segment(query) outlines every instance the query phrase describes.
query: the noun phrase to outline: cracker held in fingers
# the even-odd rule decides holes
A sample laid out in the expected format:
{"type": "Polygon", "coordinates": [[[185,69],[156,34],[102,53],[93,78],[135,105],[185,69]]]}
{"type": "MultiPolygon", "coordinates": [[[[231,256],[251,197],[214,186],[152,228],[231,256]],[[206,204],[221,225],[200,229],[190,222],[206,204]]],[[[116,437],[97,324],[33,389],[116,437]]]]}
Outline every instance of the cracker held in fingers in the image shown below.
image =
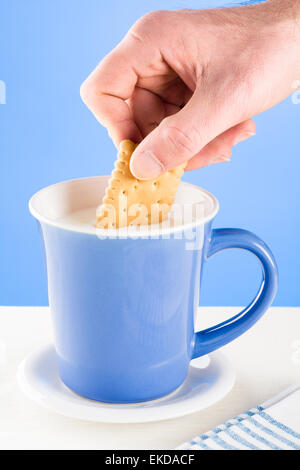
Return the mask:
{"type": "Polygon", "coordinates": [[[129,140],[125,140],[120,143],[117,161],[103,199],[102,204],[97,211],[97,218],[96,227],[113,229],[128,226],[138,226],[158,223],[166,219],[173,203],[180,179],[184,171],[186,163],[180,165],[174,169],[166,172],[155,179],[146,181],[137,180],[131,173],[129,167],[130,158],[137,145],[129,140]]]}

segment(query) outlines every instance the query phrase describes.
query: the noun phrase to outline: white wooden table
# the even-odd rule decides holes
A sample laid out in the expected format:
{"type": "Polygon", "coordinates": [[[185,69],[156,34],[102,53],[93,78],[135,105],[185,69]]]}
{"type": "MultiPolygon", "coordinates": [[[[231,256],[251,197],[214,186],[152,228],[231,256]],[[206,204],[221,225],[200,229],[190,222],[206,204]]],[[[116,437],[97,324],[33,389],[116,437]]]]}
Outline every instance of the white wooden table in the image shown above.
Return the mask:
{"type": "MultiPolygon", "coordinates": [[[[146,424],[123,425],[90,423],[75,420],[58,415],[40,407],[23,395],[16,384],[16,370],[21,360],[29,353],[53,340],[49,309],[45,307],[0,307],[0,449],[103,449],[108,450],[135,449],[168,450],[174,448],[183,442],[266,400],[292,384],[300,381],[300,308],[271,308],[263,318],[248,332],[223,349],[232,362],[237,372],[236,384],[230,394],[220,402],[204,411],[176,419],[146,424]]],[[[237,312],[239,308],[209,308],[205,307],[200,309],[198,328],[202,328],[222,320],[237,312]]]]}

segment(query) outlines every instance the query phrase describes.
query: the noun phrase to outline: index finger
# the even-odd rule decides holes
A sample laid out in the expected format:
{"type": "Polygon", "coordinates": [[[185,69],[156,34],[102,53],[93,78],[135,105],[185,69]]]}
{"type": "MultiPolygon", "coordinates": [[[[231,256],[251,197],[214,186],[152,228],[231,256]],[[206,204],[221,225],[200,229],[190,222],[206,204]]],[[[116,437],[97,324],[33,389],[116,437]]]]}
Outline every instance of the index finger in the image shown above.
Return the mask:
{"type": "Polygon", "coordinates": [[[82,85],[80,92],[83,100],[101,124],[103,124],[108,130],[109,134],[117,147],[122,140],[129,139],[135,142],[139,142],[142,138],[140,131],[134,120],[130,107],[126,101],[131,97],[137,84],[138,78],[135,67],[135,63],[141,59],[141,46],[130,36],[126,36],[120,44],[109,54],[105,57],[85,81],[82,85]]]}

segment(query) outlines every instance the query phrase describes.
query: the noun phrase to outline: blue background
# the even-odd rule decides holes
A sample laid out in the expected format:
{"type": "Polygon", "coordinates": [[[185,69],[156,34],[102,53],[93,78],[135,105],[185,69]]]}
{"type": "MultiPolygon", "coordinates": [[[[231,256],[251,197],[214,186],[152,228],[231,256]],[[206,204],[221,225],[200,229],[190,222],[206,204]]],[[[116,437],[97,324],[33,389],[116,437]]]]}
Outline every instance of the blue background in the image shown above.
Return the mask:
{"type": "MultiPolygon", "coordinates": [[[[40,242],[36,224],[28,211],[28,198],[40,188],[62,180],[85,176],[110,173],[115,157],[115,150],[106,132],[84,106],[79,97],[80,84],[97,64],[121,39],[135,20],[149,10],[188,7],[218,6],[222,2],[134,0],[1,0],[0,13],[0,79],[7,84],[7,103],[0,106],[0,195],[1,199],[0,264],[0,305],[47,305],[47,287],[40,242]]],[[[234,148],[232,162],[217,165],[185,174],[184,180],[200,185],[215,194],[220,202],[220,211],[214,226],[235,226],[253,230],[270,245],[278,261],[280,276],[280,286],[275,305],[300,305],[299,274],[300,256],[298,230],[300,223],[299,199],[300,193],[299,125],[300,109],[290,98],[278,106],[256,117],[258,135],[234,148]]],[[[255,292],[260,278],[260,270],[256,260],[246,253],[232,250],[218,255],[207,264],[201,302],[205,305],[245,305],[255,292]]]]}

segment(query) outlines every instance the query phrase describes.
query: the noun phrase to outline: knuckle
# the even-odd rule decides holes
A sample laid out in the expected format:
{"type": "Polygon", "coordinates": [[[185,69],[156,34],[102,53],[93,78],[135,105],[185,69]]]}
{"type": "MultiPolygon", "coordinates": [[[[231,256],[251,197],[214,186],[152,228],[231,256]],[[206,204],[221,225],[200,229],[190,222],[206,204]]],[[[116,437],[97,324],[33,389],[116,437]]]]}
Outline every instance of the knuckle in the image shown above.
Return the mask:
{"type": "Polygon", "coordinates": [[[84,81],[81,86],[80,89],[80,96],[82,100],[85,104],[88,104],[90,102],[91,92],[90,87],[88,81],[84,81]]]}
{"type": "Polygon", "coordinates": [[[182,154],[192,154],[194,150],[194,143],[191,137],[184,131],[173,125],[169,125],[164,128],[163,133],[163,137],[172,150],[179,152],[182,154]]]}
{"type": "Polygon", "coordinates": [[[147,13],[140,18],[136,23],[134,26],[134,30],[140,31],[151,29],[155,26],[160,25],[164,20],[168,14],[169,13],[165,10],[158,10],[151,12],[147,13]]]}
{"type": "Polygon", "coordinates": [[[232,153],[232,149],[229,143],[224,138],[220,137],[215,139],[215,140],[211,145],[211,150],[213,154],[218,156],[220,155],[227,158],[228,159],[230,159],[232,153]]]}
{"type": "Polygon", "coordinates": [[[91,108],[97,100],[99,102],[99,98],[104,95],[104,92],[100,90],[102,89],[100,81],[96,83],[88,78],[81,86],[80,89],[80,96],[82,100],[87,106],[91,108]]]}
{"type": "Polygon", "coordinates": [[[230,159],[232,155],[232,148],[228,146],[221,148],[220,150],[220,155],[221,155],[225,158],[229,160],[230,160],[230,159]]]}

